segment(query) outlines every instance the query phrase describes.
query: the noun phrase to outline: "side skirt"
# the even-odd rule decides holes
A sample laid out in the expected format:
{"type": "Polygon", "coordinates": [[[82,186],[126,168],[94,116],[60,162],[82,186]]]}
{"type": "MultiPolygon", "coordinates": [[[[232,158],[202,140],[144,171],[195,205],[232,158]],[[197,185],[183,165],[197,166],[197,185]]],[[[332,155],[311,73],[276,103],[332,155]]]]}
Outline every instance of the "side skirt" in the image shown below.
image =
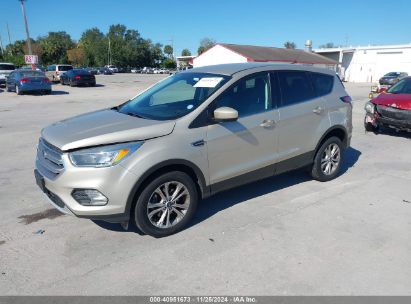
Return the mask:
{"type": "Polygon", "coordinates": [[[215,183],[209,186],[211,195],[240,186],[246,184],[250,183],[287,172],[302,168],[308,166],[313,163],[313,159],[316,151],[311,151],[281,162],[238,176],[232,178],[221,182],[215,183]]]}

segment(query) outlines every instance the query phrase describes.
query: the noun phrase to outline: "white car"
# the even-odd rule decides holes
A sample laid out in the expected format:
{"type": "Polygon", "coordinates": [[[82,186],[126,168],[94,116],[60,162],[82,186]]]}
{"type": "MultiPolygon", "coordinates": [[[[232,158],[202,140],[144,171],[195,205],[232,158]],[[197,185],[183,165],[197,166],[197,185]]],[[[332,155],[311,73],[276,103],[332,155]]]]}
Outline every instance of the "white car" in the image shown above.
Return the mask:
{"type": "Polygon", "coordinates": [[[6,79],[11,72],[15,70],[15,68],[14,64],[10,63],[1,63],[0,61],[0,85],[4,84],[5,86],[6,82],[6,79]]]}
{"type": "Polygon", "coordinates": [[[106,65],[105,67],[109,69],[110,71],[114,73],[118,73],[118,68],[116,66],[112,65],[106,65]]]}

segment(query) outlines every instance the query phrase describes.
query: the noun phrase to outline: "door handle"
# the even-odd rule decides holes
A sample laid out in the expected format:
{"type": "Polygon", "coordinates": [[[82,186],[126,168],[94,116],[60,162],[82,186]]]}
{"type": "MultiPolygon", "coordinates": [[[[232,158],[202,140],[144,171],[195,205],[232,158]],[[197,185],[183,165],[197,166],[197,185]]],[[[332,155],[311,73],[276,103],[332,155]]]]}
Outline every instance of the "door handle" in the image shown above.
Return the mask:
{"type": "Polygon", "coordinates": [[[319,106],[317,107],[314,109],[313,108],[313,113],[318,114],[322,114],[324,110],[323,109],[323,108],[319,106]]]}
{"type": "Polygon", "coordinates": [[[261,127],[266,128],[271,128],[275,127],[275,121],[273,120],[263,120],[263,121],[260,125],[261,127]]]}

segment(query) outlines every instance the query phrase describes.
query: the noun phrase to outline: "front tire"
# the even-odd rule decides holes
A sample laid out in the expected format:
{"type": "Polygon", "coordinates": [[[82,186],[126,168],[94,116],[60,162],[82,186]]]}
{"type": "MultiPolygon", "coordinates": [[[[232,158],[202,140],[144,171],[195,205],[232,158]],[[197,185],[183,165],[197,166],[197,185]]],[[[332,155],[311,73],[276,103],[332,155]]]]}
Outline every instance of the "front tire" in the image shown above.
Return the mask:
{"type": "Polygon", "coordinates": [[[344,152],[342,143],[340,139],[336,137],[329,137],[320,147],[317,151],[315,156],[314,161],[311,172],[311,176],[316,180],[323,182],[329,181],[335,178],[339,174],[343,160],[343,152],[344,152]]]}
{"type": "Polygon", "coordinates": [[[137,226],[143,233],[158,238],[167,236],[181,231],[191,220],[195,212],[198,201],[198,194],[196,186],[194,182],[190,176],[183,172],[177,171],[173,171],[159,176],[148,183],[140,194],[135,205],[134,212],[134,219],[137,226]]]}

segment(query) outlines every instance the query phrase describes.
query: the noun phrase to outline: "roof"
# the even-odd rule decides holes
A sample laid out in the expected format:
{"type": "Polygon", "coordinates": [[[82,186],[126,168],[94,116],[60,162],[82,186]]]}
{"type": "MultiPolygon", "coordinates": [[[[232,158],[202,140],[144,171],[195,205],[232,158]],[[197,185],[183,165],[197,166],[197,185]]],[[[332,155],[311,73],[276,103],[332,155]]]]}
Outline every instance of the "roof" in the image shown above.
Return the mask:
{"type": "Polygon", "coordinates": [[[358,46],[343,47],[333,48],[319,48],[312,50],[315,52],[323,53],[330,52],[337,52],[341,51],[345,52],[345,51],[366,50],[377,50],[382,49],[380,50],[387,49],[404,49],[411,48],[411,42],[410,44],[390,45],[378,45],[358,46]]]}
{"type": "Polygon", "coordinates": [[[217,44],[228,49],[245,57],[250,61],[263,62],[285,62],[294,63],[317,64],[334,65],[338,64],[338,62],[320,55],[302,50],[294,49],[290,49],[270,47],[256,46],[247,45],[225,44],[217,44]]]}
{"type": "Polygon", "coordinates": [[[278,63],[268,62],[248,62],[246,63],[238,63],[222,64],[207,66],[200,67],[187,70],[181,73],[190,73],[194,72],[203,73],[217,74],[222,75],[231,76],[237,73],[248,70],[257,70],[262,68],[273,69],[294,69],[311,71],[315,71],[323,73],[335,74],[335,72],[331,70],[323,68],[318,68],[311,66],[291,64],[278,63]]]}

